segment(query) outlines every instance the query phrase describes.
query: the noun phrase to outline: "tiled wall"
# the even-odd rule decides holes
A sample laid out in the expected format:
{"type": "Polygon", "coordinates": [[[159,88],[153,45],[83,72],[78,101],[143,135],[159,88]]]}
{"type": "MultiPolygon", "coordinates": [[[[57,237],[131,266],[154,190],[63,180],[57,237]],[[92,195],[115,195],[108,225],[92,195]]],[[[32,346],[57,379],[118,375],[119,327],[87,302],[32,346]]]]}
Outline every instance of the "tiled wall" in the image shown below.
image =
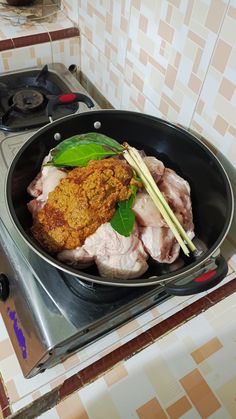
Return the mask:
{"type": "Polygon", "coordinates": [[[72,64],[80,65],[79,42],[79,37],[73,37],[71,38],[58,40],[51,42],[47,42],[40,44],[32,45],[24,47],[16,48],[0,52],[0,72],[12,71],[37,66],[43,66],[44,64],[55,63],[63,63],[67,68],[72,64]]]}
{"type": "MultiPolygon", "coordinates": [[[[74,17],[78,24],[81,34],[81,69],[114,107],[140,111],[156,115],[191,128],[205,137],[228,157],[232,164],[236,165],[236,121],[235,117],[236,97],[235,89],[236,71],[236,0],[159,0],[155,1],[143,0],[67,0],[68,5],[79,14],[74,17]]],[[[73,14],[69,12],[71,19],[73,14]]]]}
{"type": "MultiPolygon", "coordinates": [[[[230,173],[232,185],[236,196],[236,72],[236,0],[109,0],[66,0],[68,15],[79,25],[81,48],[81,70],[109,102],[116,108],[140,111],[179,123],[204,138],[226,158],[224,165],[230,173]]],[[[235,216],[231,236],[236,249],[236,217],[235,216]]]]}

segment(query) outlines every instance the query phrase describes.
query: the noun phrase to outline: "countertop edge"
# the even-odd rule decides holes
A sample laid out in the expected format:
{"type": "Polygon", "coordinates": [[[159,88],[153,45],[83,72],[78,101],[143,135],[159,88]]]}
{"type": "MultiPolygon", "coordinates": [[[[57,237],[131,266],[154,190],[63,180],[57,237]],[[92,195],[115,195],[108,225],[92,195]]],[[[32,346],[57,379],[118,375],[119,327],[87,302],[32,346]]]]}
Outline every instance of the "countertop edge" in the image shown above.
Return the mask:
{"type": "Polygon", "coordinates": [[[67,28],[42,32],[43,33],[30,34],[25,36],[10,38],[12,39],[6,39],[0,40],[0,52],[7,50],[29,46],[58,40],[78,36],[81,34],[78,28],[72,26],[67,28]]]}

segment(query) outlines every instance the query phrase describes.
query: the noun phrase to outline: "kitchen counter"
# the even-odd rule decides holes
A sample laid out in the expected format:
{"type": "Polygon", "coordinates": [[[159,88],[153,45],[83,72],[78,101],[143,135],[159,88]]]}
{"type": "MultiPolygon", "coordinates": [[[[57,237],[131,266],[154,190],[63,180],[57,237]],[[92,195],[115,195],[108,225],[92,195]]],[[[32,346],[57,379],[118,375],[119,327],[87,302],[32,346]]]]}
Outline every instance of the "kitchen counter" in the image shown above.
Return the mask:
{"type": "MultiPolygon", "coordinates": [[[[178,417],[175,412],[184,408],[189,418],[200,417],[204,403],[201,399],[204,390],[212,399],[212,406],[219,418],[222,413],[230,411],[233,402],[231,392],[227,393],[227,387],[236,376],[235,353],[233,349],[223,362],[219,362],[220,372],[213,368],[219,364],[213,357],[224,356],[235,337],[232,320],[235,316],[236,304],[236,267],[229,240],[225,240],[222,250],[229,263],[229,271],[227,277],[215,288],[203,293],[192,296],[172,297],[92,344],[84,348],[60,364],[28,380],[23,377],[22,373],[4,325],[0,317],[0,368],[1,374],[0,399],[4,417],[8,417],[12,412],[16,417],[31,418],[41,415],[45,418],[60,418],[78,417],[105,418],[152,417],[147,415],[150,409],[160,413],[157,417],[178,417]],[[189,384],[193,379],[200,393],[196,398],[189,384]],[[124,392],[129,392],[130,398],[124,403],[118,402],[124,392]],[[168,392],[161,388],[160,382],[166,382],[168,392]],[[224,369],[228,371],[224,378],[224,369]],[[176,356],[181,360],[176,363],[176,356]]],[[[224,417],[231,417],[228,412],[224,417]]]]}
{"type": "MultiPolygon", "coordinates": [[[[0,21],[1,25],[0,50],[16,48],[22,46],[26,46],[26,39],[33,36],[36,43],[42,43],[46,39],[45,34],[49,34],[52,33],[52,39],[58,39],[62,37],[61,31],[66,31],[69,29],[74,29],[74,33],[79,34],[78,28],[75,25],[68,17],[66,13],[66,9],[63,3],[60,7],[50,0],[37,0],[31,6],[19,7],[11,6],[3,1],[0,5],[0,21]],[[18,38],[24,38],[21,40],[18,38]]],[[[47,40],[50,41],[50,37],[48,36],[47,40]]]]}
{"type": "Polygon", "coordinates": [[[3,2],[0,4],[0,22],[1,26],[0,33],[0,72],[19,70],[28,67],[38,66],[50,63],[61,62],[68,67],[73,64],[80,66],[80,47],[79,29],[75,24],[67,15],[67,7],[65,2],[60,8],[49,0],[37,0],[32,6],[19,8],[10,6],[3,2]]]}

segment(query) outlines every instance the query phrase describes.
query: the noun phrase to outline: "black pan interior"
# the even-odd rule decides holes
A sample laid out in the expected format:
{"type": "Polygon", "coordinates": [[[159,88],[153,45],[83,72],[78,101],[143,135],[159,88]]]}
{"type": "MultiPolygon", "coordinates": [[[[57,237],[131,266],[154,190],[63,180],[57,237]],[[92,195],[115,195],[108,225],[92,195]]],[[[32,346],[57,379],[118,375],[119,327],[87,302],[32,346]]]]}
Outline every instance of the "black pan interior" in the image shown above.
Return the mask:
{"type": "MultiPolygon", "coordinates": [[[[95,111],[82,114],[69,116],[44,127],[29,139],[16,156],[9,170],[7,181],[7,202],[15,224],[29,243],[35,247],[40,254],[70,272],[86,279],[98,282],[100,279],[94,267],[82,272],[58,262],[49,255],[45,253],[29,234],[29,229],[32,224],[32,219],[27,207],[27,203],[31,199],[27,193],[26,188],[39,171],[44,157],[48,154],[49,150],[59,144],[54,139],[54,134],[59,132],[62,140],[76,134],[95,131],[105,134],[121,142],[126,141],[139,149],[143,149],[147,155],[153,155],[162,160],[165,166],[172,168],[190,183],[196,237],[203,243],[207,250],[196,260],[193,256],[188,258],[181,258],[178,265],[162,265],[151,262],[149,271],[140,279],[132,280],[132,284],[141,285],[145,278],[145,285],[154,280],[148,280],[149,276],[170,277],[175,269],[179,269],[177,273],[186,271],[195,264],[207,258],[220,244],[230,223],[232,212],[232,196],[228,179],[218,161],[206,147],[188,132],[163,120],[150,116],[128,111],[109,111],[95,111]],[[100,129],[94,129],[94,124],[100,122],[100,129]]],[[[111,281],[121,285],[124,281],[111,281]]],[[[108,278],[107,283],[111,283],[108,278]]]]}

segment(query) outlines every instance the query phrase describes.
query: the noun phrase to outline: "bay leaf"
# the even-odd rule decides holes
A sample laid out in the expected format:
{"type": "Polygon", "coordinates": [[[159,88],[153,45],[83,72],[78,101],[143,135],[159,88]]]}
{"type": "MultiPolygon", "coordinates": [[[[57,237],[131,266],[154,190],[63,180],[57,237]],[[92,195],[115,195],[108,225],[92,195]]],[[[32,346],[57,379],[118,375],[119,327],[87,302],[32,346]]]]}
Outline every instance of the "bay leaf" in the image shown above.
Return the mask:
{"type": "Polygon", "coordinates": [[[90,160],[98,160],[118,154],[116,152],[110,151],[105,150],[101,145],[92,143],[90,144],[82,144],[78,143],[75,147],[64,148],[60,153],[54,155],[50,163],[58,167],[71,167],[78,166],[83,167],[87,165],[90,160]]]}
{"type": "Polygon", "coordinates": [[[121,236],[129,237],[133,229],[135,221],[135,215],[132,209],[118,206],[118,207],[110,222],[111,225],[114,230],[118,232],[121,236]]]}
{"type": "Polygon", "coordinates": [[[99,144],[112,151],[122,152],[123,151],[123,147],[115,140],[109,137],[99,133],[94,132],[91,132],[87,133],[73,136],[61,142],[58,146],[53,149],[52,155],[54,156],[58,156],[66,150],[70,149],[77,148],[78,144],[82,145],[87,144],[99,144]]]}

